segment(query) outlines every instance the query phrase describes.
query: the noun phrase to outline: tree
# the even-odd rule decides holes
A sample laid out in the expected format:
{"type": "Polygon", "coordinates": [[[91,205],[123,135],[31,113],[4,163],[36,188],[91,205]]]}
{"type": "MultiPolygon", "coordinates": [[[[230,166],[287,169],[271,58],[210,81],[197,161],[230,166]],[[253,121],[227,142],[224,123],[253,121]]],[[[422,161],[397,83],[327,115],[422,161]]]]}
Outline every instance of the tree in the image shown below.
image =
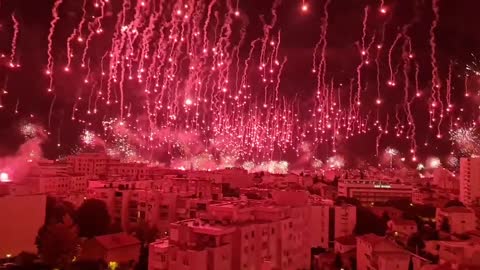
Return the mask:
{"type": "Polygon", "coordinates": [[[158,232],[158,229],[154,226],[152,226],[144,222],[140,222],[131,233],[141,242],[142,246],[143,246],[152,242],[156,240],[158,232]]]}
{"type": "Polygon", "coordinates": [[[382,220],[386,222],[387,222],[392,219],[390,217],[387,212],[388,211],[384,211],[382,215],[382,220]]]}
{"type": "Polygon", "coordinates": [[[461,202],[458,200],[451,200],[447,202],[444,207],[445,207],[445,208],[458,206],[459,207],[465,207],[465,205],[461,202]]]}
{"type": "Polygon", "coordinates": [[[73,204],[69,202],[63,201],[59,199],[52,197],[48,196],[47,199],[46,203],[46,207],[45,224],[57,223],[61,223],[63,220],[64,216],[68,214],[72,217],[73,217],[75,212],[75,208],[73,204]]]}
{"type": "Polygon", "coordinates": [[[356,257],[351,257],[350,260],[350,265],[352,270],[357,270],[357,262],[356,257]]]}
{"type": "Polygon", "coordinates": [[[337,254],[336,252],[335,257],[334,263],[335,269],[341,269],[343,266],[343,264],[341,256],[338,252],[337,254]]]}
{"type": "Polygon", "coordinates": [[[67,215],[62,223],[48,224],[44,225],[39,231],[37,236],[36,243],[40,258],[47,264],[52,267],[63,269],[69,265],[77,254],[79,250],[79,240],[77,227],[75,226],[70,218],[67,215]]]}
{"type": "Polygon", "coordinates": [[[106,204],[102,201],[97,199],[90,199],[83,202],[83,203],[78,209],[76,213],[76,222],[79,227],[80,236],[90,238],[108,233],[110,226],[110,216],[108,212],[106,204]]]}
{"type": "Polygon", "coordinates": [[[372,233],[383,236],[385,235],[387,228],[387,221],[382,219],[378,217],[368,209],[360,206],[359,208],[357,205],[357,222],[354,229],[354,233],[358,235],[369,234],[367,233],[372,233]]]}
{"type": "Polygon", "coordinates": [[[15,263],[25,268],[33,266],[36,259],[38,258],[36,254],[24,251],[18,254],[15,259],[15,263]]]}
{"type": "Polygon", "coordinates": [[[440,230],[445,232],[450,233],[451,229],[451,226],[450,226],[448,218],[444,217],[441,222],[440,229],[440,230]]]}
{"type": "Polygon", "coordinates": [[[407,241],[407,247],[412,251],[413,251],[418,254],[420,250],[422,250],[425,248],[425,244],[421,237],[422,236],[418,233],[415,233],[411,235],[407,241]]]}

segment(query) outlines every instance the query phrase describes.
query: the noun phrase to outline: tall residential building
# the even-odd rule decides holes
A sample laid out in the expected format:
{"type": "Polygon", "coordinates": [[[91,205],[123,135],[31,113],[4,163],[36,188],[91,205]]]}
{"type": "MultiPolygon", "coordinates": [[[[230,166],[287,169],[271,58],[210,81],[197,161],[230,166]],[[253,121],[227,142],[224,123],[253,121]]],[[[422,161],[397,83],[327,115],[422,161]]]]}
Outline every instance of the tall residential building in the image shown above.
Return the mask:
{"type": "Polygon", "coordinates": [[[336,205],[325,203],[316,203],[311,205],[311,213],[309,225],[310,225],[310,232],[311,248],[319,247],[325,249],[329,249],[333,248],[335,239],[346,236],[351,235],[356,224],[356,207],[352,205],[336,205]]]}
{"type": "Polygon", "coordinates": [[[480,157],[476,157],[474,158],[461,158],[460,163],[460,201],[469,206],[480,206],[480,157]]]}
{"type": "Polygon", "coordinates": [[[474,210],[469,208],[464,207],[454,206],[455,207],[441,208],[436,208],[436,226],[439,231],[443,228],[449,228],[449,232],[458,234],[462,234],[471,231],[475,230],[477,225],[476,216],[474,210]]]}

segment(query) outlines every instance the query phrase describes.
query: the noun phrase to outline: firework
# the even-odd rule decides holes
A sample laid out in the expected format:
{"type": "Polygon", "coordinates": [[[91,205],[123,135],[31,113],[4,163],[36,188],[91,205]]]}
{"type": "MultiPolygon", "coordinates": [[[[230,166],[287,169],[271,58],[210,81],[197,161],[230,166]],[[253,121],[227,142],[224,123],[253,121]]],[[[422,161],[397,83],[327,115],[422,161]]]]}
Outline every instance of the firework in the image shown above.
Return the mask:
{"type": "Polygon", "coordinates": [[[453,130],[450,133],[451,140],[455,143],[457,149],[464,155],[470,156],[475,155],[480,155],[480,140],[478,128],[472,126],[470,127],[464,127],[453,130]]]}
{"type": "Polygon", "coordinates": [[[329,168],[335,169],[339,169],[344,167],[345,163],[344,159],[342,156],[336,155],[331,157],[327,160],[327,163],[326,163],[329,168]]]}
{"type": "Polygon", "coordinates": [[[4,172],[1,172],[0,175],[0,182],[6,183],[4,182],[10,182],[11,180],[10,181],[8,173],[4,172]]]}
{"type": "Polygon", "coordinates": [[[23,136],[27,139],[33,138],[38,135],[36,134],[40,131],[38,131],[38,127],[34,124],[32,123],[26,122],[20,125],[20,131],[23,136]]]}
{"type": "MultiPolygon", "coordinates": [[[[417,141],[427,139],[444,140],[448,122],[456,122],[455,105],[450,97],[455,70],[438,61],[437,33],[441,22],[439,0],[421,2],[417,8],[433,10],[428,26],[420,39],[411,37],[409,29],[416,21],[408,22],[400,27],[386,27],[392,16],[397,16],[395,8],[381,1],[379,5],[365,5],[358,9],[359,18],[352,25],[360,25],[355,43],[357,50],[348,67],[339,73],[327,55],[330,36],[337,34],[330,24],[334,8],[331,0],[323,1],[318,10],[320,32],[313,50],[310,80],[316,82],[309,107],[301,108],[304,102],[291,97],[283,82],[289,64],[282,45],[282,30],[278,20],[282,1],[274,0],[267,14],[253,14],[262,19],[258,29],[251,31],[249,15],[231,1],[202,0],[142,1],[85,1],[75,9],[62,0],[55,0],[49,13],[50,21],[44,46],[47,50],[37,55],[44,55],[45,93],[51,101],[48,113],[48,131],[55,130],[55,112],[66,110],[58,104],[73,104],[71,119],[91,129],[80,134],[84,146],[93,147],[101,142],[112,155],[140,159],[156,152],[168,153],[170,160],[187,160],[201,167],[227,167],[250,161],[257,167],[269,171],[283,171],[288,164],[273,160],[283,160],[294,150],[303,165],[323,166],[312,158],[319,146],[327,145],[330,150],[325,156],[334,155],[346,140],[367,133],[375,133],[377,155],[382,136],[393,136],[409,143],[411,160],[416,161],[417,141]],[[70,89],[81,89],[71,102],[55,102],[64,80],[73,83],[79,81],[83,85],[71,85],[70,89]],[[412,106],[414,99],[419,108],[427,108],[428,121],[414,121],[412,106]],[[428,92],[420,89],[419,74],[431,74],[428,92]],[[426,136],[415,134],[419,124],[433,133],[426,136]],[[416,54],[414,49],[428,43],[428,53],[416,54]],[[66,9],[80,19],[73,22],[63,15],[66,9]],[[402,98],[387,100],[392,90],[399,91],[402,98]],[[67,56],[56,55],[62,46],[67,56]],[[102,124],[103,130],[92,128],[102,124]],[[444,79],[441,70],[448,70],[444,79]],[[370,80],[373,70],[376,80],[370,80]],[[383,104],[392,104],[390,109],[383,104]]],[[[21,72],[22,48],[18,42],[28,42],[21,12],[10,13],[3,11],[12,21],[10,56],[5,55],[11,71],[21,72]]],[[[473,138],[472,131],[454,131],[452,136],[463,153],[476,154],[480,152],[477,138],[473,138]]],[[[304,0],[295,12],[306,15],[313,11],[313,2],[304,0]]],[[[474,60],[466,66],[468,74],[480,74],[477,58],[472,54],[474,60]]],[[[20,129],[26,138],[36,137],[35,127],[26,124],[20,129]]],[[[335,156],[328,159],[327,166],[338,168],[343,166],[343,158],[335,156]]],[[[388,147],[385,152],[391,166],[399,151],[388,147]]],[[[18,114],[18,101],[14,110],[18,114]]],[[[351,48],[353,43],[342,47],[351,48]]]]}
{"type": "Polygon", "coordinates": [[[426,162],[427,168],[432,169],[433,169],[437,168],[441,166],[441,162],[439,158],[437,157],[429,157],[426,162]]]}
{"type": "Polygon", "coordinates": [[[84,131],[81,138],[83,144],[89,146],[93,145],[95,141],[95,137],[96,137],[94,133],[88,130],[84,130],[84,131]]]}

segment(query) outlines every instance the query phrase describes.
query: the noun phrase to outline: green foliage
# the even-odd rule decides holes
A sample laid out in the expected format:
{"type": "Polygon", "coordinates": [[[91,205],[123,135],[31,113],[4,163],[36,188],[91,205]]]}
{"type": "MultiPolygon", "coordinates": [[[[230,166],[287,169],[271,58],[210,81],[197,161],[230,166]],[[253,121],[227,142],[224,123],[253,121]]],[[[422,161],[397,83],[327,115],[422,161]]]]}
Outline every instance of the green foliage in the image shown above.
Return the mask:
{"type": "Polygon", "coordinates": [[[152,242],[156,240],[158,232],[157,228],[148,224],[144,222],[141,222],[136,226],[132,232],[133,235],[141,242],[142,246],[143,246],[152,242]]]}
{"type": "Polygon", "coordinates": [[[359,206],[361,207],[357,207],[357,222],[354,229],[354,233],[357,235],[361,235],[365,234],[372,233],[383,236],[385,235],[387,228],[387,220],[378,217],[367,208],[359,206]]]}
{"type": "Polygon", "coordinates": [[[458,206],[459,207],[465,207],[465,205],[461,202],[458,200],[451,200],[447,202],[444,207],[445,207],[445,208],[458,206]]]}
{"type": "Polygon", "coordinates": [[[75,212],[75,208],[72,203],[64,201],[61,200],[53,197],[48,196],[47,199],[46,203],[46,207],[45,224],[57,223],[61,223],[62,222],[65,215],[70,215],[68,216],[73,217],[75,212]]]}
{"type": "Polygon", "coordinates": [[[425,244],[420,234],[418,233],[413,233],[409,238],[407,242],[407,246],[411,251],[416,252],[421,250],[425,248],[425,244]]]}
{"type": "Polygon", "coordinates": [[[444,217],[441,222],[440,229],[442,231],[449,233],[451,232],[451,228],[448,218],[444,217]]]}
{"type": "Polygon", "coordinates": [[[80,206],[76,212],[76,222],[79,228],[80,236],[90,238],[97,236],[106,234],[109,232],[110,224],[110,216],[106,205],[103,201],[95,199],[91,199],[83,201],[85,202],[80,206]]]}
{"type": "Polygon", "coordinates": [[[79,251],[79,242],[78,231],[76,227],[72,222],[70,218],[66,217],[62,223],[54,223],[45,225],[39,230],[36,241],[37,248],[41,259],[49,266],[62,269],[68,267],[79,251]]]}

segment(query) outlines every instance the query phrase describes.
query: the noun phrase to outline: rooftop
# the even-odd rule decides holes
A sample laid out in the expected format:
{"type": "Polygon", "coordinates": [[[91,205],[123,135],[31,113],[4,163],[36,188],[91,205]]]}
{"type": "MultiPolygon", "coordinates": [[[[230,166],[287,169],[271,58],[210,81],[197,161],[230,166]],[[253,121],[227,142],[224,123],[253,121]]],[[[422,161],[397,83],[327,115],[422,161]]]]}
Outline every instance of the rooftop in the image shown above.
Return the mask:
{"type": "Polygon", "coordinates": [[[134,237],[125,233],[121,232],[123,233],[120,233],[105,235],[95,237],[95,240],[101,244],[104,248],[109,249],[113,249],[130,246],[135,245],[140,245],[140,241],[134,237]]]}
{"type": "Polygon", "coordinates": [[[381,236],[371,233],[363,235],[359,236],[358,236],[355,238],[363,241],[368,242],[373,245],[380,242],[385,240],[385,238],[381,236]]]}
{"type": "Polygon", "coordinates": [[[193,232],[204,234],[212,235],[216,235],[216,236],[228,234],[232,233],[235,231],[235,227],[226,225],[216,224],[212,224],[208,222],[203,221],[199,219],[189,219],[191,220],[186,220],[180,221],[176,223],[175,224],[187,226],[193,230],[193,232]]]}
{"type": "Polygon", "coordinates": [[[170,246],[168,238],[161,238],[163,239],[158,239],[151,243],[150,242],[150,246],[152,246],[158,249],[165,249],[169,247],[170,246]]]}

